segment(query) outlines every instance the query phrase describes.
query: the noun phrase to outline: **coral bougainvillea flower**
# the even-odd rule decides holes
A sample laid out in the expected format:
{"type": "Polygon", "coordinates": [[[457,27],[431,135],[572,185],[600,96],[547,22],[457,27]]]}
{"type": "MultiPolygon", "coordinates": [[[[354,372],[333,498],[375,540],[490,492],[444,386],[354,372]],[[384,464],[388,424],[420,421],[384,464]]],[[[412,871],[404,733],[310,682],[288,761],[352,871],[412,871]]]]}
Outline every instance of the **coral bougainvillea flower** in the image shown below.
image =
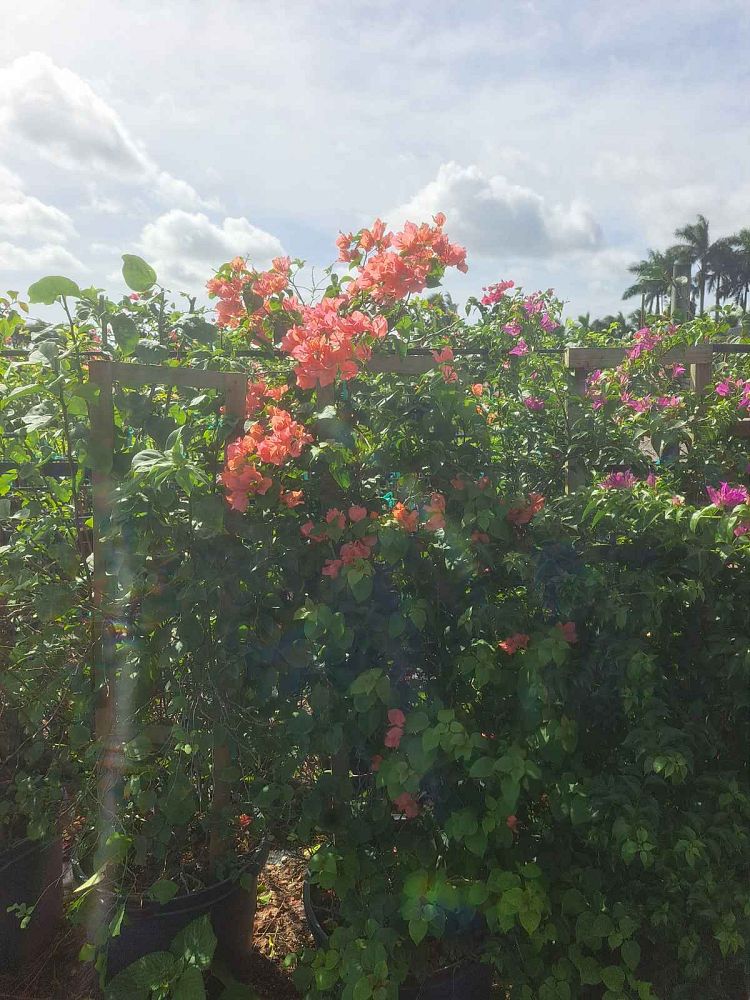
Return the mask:
{"type": "Polygon", "coordinates": [[[353,523],[357,523],[367,517],[367,508],[360,506],[351,506],[348,511],[349,518],[353,523]]]}
{"type": "Polygon", "coordinates": [[[478,398],[482,396],[484,392],[484,387],[482,383],[476,383],[471,386],[471,391],[474,396],[478,398]]]}
{"type": "Polygon", "coordinates": [[[515,633],[504,640],[498,643],[498,647],[508,655],[514,655],[520,649],[527,649],[530,640],[530,636],[523,633],[515,633]]]}
{"type": "Polygon", "coordinates": [[[449,385],[458,381],[458,374],[452,366],[448,365],[441,365],[440,369],[443,379],[449,385]]]}
{"type": "Polygon", "coordinates": [[[707,493],[713,505],[725,509],[731,509],[741,504],[748,503],[750,496],[747,489],[743,486],[732,487],[726,482],[721,482],[719,488],[707,487],[707,493]]]}
{"type": "Polygon", "coordinates": [[[407,792],[403,792],[392,801],[397,810],[401,813],[408,819],[416,818],[420,812],[420,808],[418,803],[412,794],[407,792]]]}
{"type": "Polygon", "coordinates": [[[252,817],[247,814],[242,813],[238,817],[238,821],[239,825],[243,828],[247,828],[252,822],[252,817]]]}
{"type": "Polygon", "coordinates": [[[346,519],[344,513],[337,508],[330,508],[326,513],[325,518],[326,524],[334,524],[341,529],[344,529],[346,525],[346,519]]]}
{"type": "Polygon", "coordinates": [[[543,495],[536,493],[530,493],[528,499],[527,505],[512,508],[508,511],[507,518],[510,522],[516,525],[524,525],[529,523],[537,512],[543,509],[545,503],[545,499],[543,495]]]}
{"type": "Polygon", "coordinates": [[[560,631],[564,640],[570,644],[575,644],[578,640],[575,623],[573,622],[567,622],[563,623],[557,623],[556,629],[560,631]]]}
{"type": "Polygon", "coordinates": [[[513,280],[505,280],[483,287],[485,294],[481,300],[481,305],[490,306],[496,304],[501,300],[506,291],[513,288],[515,284],[513,280]]]}
{"type": "Polygon", "coordinates": [[[280,502],[291,509],[302,504],[304,501],[304,491],[287,491],[281,490],[279,497],[280,502]]]}
{"type": "Polygon", "coordinates": [[[445,521],[444,514],[446,502],[444,496],[437,492],[431,494],[429,503],[424,507],[429,516],[425,526],[429,531],[436,531],[445,527],[445,521]]]}
{"type": "Polygon", "coordinates": [[[454,352],[450,347],[446,347],[438,351],[432,350],[432,357],[437,364],[443,364],[454,360],[454,352]]]}
{"type": "Polygon", "coordinates": [[[325,563],[322,569],[322,575],[334,578],[338,576],[343,565],[343,561],[340,559],[328,559],[325,563]]]}
{"type": "Polygon", "coordinates": [[[419,524],[419,514],[417,510],[409,510],[402,502],[397,502],[393,509],[393,515],[398,524],[407,532],[415,532],[419,524]]]}

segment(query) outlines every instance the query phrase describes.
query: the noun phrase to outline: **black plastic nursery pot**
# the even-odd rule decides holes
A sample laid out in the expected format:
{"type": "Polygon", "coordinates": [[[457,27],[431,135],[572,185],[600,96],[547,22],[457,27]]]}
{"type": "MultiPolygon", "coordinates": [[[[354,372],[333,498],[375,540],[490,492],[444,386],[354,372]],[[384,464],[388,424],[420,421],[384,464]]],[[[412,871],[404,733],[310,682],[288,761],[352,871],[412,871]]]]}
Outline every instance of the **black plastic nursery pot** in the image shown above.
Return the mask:
{"type": "Polygon", "coordinates": [[[42,841],[24,840],[0,854],[0,972],[15,972],[34,961],[50,944],[57,930],[62,917],[63,897],[63,846],[60,838],[42,841]],[[23,904],[34,909],[28,924],[23,929],[17,911],[8,912],[8,908],[15,904],[23,904]]]}
{"type": "MultiPolygon", "coordinates": [[[[436,972],[420,983],[410,982],[399,987],[399,1000],[490,1000],[492,987],[491,974],[488,966],[475,962],[466,962],[436,972]]],[[[318,947],[324,947],[328,940],[328,934],[322,926],[316,914],[312,898],[310,881],[306,878],[303,885],[303,902],[306,919],[312,935],[318,947]]]]}
{"type": "Polygon", "coordinates": [[[209,916],[217,939],[216,958],[222,960],[233,971],[241,971],[250,949],[257,901],[257,879],[268,855],[268,847],[264,844],[243,865],[241,871],[243,884],[234,879],[227,879],[201,890],[178,896],[163,904],[133,896],[128,899],[119,934],[108,940],[106,974],[109,979],[143,956],[154,951],[168,951],[173,938],[191,922],[205,915],[209,916]]]}

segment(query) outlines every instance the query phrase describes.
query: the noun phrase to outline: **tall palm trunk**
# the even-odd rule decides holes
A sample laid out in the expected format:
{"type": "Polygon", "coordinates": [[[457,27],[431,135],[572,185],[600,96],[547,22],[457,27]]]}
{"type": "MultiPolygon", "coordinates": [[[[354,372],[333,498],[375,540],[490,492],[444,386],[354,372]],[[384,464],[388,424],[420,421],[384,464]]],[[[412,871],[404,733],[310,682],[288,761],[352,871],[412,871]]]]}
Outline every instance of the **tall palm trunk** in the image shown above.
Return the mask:
{"type": "Polygon", "coordinates": [[[703,316],[704,312],[705,294],[705,276],[703,272],[703,268],[701,268],[699,291],[699,315],[703,316]]]}

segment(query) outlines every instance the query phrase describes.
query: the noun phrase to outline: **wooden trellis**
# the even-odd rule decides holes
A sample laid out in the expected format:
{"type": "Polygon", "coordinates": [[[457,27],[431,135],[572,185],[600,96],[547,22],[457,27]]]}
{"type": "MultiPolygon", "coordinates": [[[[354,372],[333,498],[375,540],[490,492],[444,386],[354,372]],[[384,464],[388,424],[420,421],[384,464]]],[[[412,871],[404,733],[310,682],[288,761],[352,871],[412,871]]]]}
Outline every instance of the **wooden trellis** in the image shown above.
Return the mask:
{"type": "MultiPolygon", "coordinates": [[[[578,348],[570,347],[565,352],[565,364],[571,374],[571,392],[567,404],[569,421],[573,421],[580,414],[580,404],[585,394],[587,376],[595,370],[612,368],[624,360],[629,349],[624,347],[578,348]]],[[[703,394],[712,381],[713,360],[714,354],[750,354],[750,344],[705,344],[676,348],[659,356],[659,361],[668,364],[676,363],[684,364],[689,371],[691,389],[698,395],[703,394]]],[[[584,482],[586,470],[572,461],[568,466],[566,474],[567,490],[575,490],[584,482]]],[[[732,432],[738,436],[750,438],[750,419],[739,420],[732,432]]]]}

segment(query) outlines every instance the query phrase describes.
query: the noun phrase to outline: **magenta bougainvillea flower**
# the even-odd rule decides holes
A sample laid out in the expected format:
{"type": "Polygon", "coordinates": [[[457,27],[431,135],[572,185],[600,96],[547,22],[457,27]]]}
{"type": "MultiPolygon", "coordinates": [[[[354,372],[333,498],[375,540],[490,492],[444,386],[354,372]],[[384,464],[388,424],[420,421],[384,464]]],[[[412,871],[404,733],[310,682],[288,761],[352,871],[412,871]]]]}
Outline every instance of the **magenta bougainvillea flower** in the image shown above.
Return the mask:
{"type": "Polygon", "coordinates": [[[631,489],[637,484],[638,480],[631,470],[610,473],[605,479],[600,482],[600,487],[604,489],[615,490],[631,489]]]}
{"type": "Polygon", "coordinates": [[[545,408],[544,400],[538,397],[528,396],[523,399],[523,402],[527,409],[534,411],[539,411],[545,408]]]}
{"type": "Polygon", "coordinates": [[[750,495],[744,486],[733,487],[726,482],[721,482],[719,488],[711,487],[707,487],[707,493],[711,502],[714,506],[726,509],[732,509],[741,504],[747,503],[750,499],[750,495]]]}

